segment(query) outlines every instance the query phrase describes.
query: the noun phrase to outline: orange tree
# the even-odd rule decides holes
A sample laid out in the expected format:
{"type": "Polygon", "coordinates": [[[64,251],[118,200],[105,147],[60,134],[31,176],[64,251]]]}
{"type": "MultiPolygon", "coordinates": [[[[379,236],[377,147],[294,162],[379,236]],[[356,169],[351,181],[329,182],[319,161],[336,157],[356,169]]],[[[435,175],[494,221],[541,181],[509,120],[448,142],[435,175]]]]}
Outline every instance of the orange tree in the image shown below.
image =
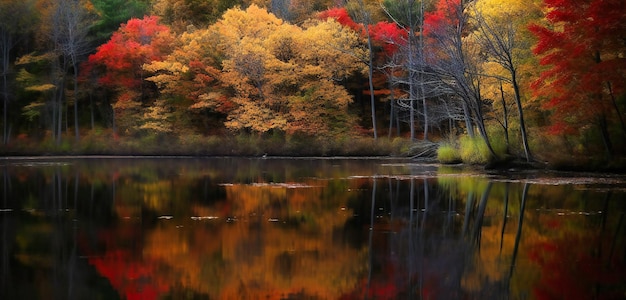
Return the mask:
{"type": "Polygon", "coordinates": [[[358,36],[353,31],[345,29],[335,21],[318,21],[306,22],[302,27],[286,23],[264,9],[252,4],[248,9],[233,8],[227,11],[218,22],[208,27],[184,34],[180,49],[176,49],[163,63],[154,63],[146,67],[158,75],[150,79],[158,84],[162,91],[167,91],[171,96],[176,97],[186,93],[190,96],[192,109],[204,109],[225,114],[224,126],[230,130],[260,133],[275,131],[291,134],[324,135],[346,132],[354,126],[354,119],[348,112],[347,107],[352,98],[341,84],[345,79],[362,70],[357,62],[365,52],[358,48],[358,36]],[[185,78],[184,81],[174,82],[173,78],[185,78]]]}

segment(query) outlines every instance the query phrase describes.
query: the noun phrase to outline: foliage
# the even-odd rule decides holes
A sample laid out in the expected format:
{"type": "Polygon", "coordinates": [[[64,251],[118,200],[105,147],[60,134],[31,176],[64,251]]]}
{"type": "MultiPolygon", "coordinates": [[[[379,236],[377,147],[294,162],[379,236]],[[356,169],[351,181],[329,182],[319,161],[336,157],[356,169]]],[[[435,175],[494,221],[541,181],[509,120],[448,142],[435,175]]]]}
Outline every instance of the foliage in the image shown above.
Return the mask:
{"type": "Polygon", "coordinates": [[[541,57],[540,64],[548,67],[532,85],[538,98],[546,99],[543,107],[551,111],[553,121],[549,131],[554,134],[575,134],[588,130],[592,125],[598,128],[607,147],[607,151],[611,151],[611,140],[607,124],[621,124],[622,138],[626,135],[626,128],[624,124],[624,112],[619,110],[616,102],[618,98],[626,93],[626,65],[622,56],[626,49],[623,40],[626,29],[626,2],[618,0],[605,0],[565,1],[545,0],[547,25],[533,24],[529,28],[539,39],[533,51],[541,57]]]}
{"type": "Polygon", "coordinates": [[[462,136],[459,140],[459,152],[461,160],[465,163],[470,164],[484,164],[489,162],[491,158],[490,153],[483,139],[476,137],[462,136]]]}
{"type": "Polygon", "coordinates": [[[118,91],[118,96],[114,106],[117,116],[128,119],[120,121],[120,127],[124,130],[132,130],[143,125],[134,115],[141,113],[141,103],[154,101],[155,88],[150,85],[146,79],[150,75],[143,69],[143,65],[150,62],[163,60],[166,55],[170,52],[174,39],[167,26],[160,24],[158,18],[153,16],[148,16],[143,19],[131,19],[112,35],[111,39],[105,44],[98,47],[97,52],[91,55],[85,68],[86,77],[95,69],[105,69],[97,81],[103,86],[118,91]]]}
{"type": "Polygon", "coordinates": [[[97,66],[103,66],[106,70],[99,82],[105,86],[132,89],[139,89],[143,83],[142,80],[146,77],[142,70],[143,64],[153,61],[162,59],[170,50],[172,42],[172,37],[167,26],[158,24],[158,17],[146,17],[143,19],[131,19],[127,23],[122,25],[119,30],[114,33],[109,41],[98,48],[96,53],[89,57],[89,64],[97,66]]]}
{"type": "Polygon", "coordinates": [[[442,163],[455,163],[460,161],[460,157],[458,152],[457,150],[453,145],[449,144],[441,144],[438,149],[437,152],[437,160],[442,163]]]}
{"type": "Polygon", "coordinates": [[[248,130],[261,133],[276,129],[291,133],[316,133],[322,135],[352,127],[351,120],[347,115],[347,105],[352,99],[339,82],[359,70],[358,59],[362,52],[351,55],[357,45],[356,35],[332,21],[308,23],[302,28],[285,23],[266,11],[254,5],[245,10],[233,9],[226,12],[221,20],[210,28],[218,42],[217,48],[224,56],[220,81],[234,91],[231,100],[235,106],[228,113],[226,127],[235,130],[248,130]]]}
{"type": "Polygon", "coordinates": [[[99,18],[91,27],[92,35],[97,42],[101,43],[109,39],[114,32],[124,23],[133,18],[139,18],[144,16],[148,11],[148,6],[146,1],[140,0],[92,0],[91,2],[99,18]]]}
{"type": "MultiPolygon", "coordinates": [[[[271,153],[300,155],[389,154],[404,155],[421,153],[425,148],[402,138],[422,127],[424,140],[433,145],[446,134],[479,134],[488,142],[494,156],[522,156],[521,148],[529,143],[537,160],[559,165],[607,166],[622,161],[626,141],[626,68],[624,64],[625,1],[613,0],[473,0],[402,1],[256,0],[115,0],[71,1],[29,0],[20,2],[0,0],[0,79],[4,152],[73,153],[217,153],[225,155],[259,155],[271,153]],[[393,140],[370,141],[362,137],[387,123],[393,140]],[[88,139],[83,143],[65,141],[72,126],[77,137],[88,139]],[[528,143],[524,143],[523,127],[528,127],[528,143]],[[77,65],[88,53],[92,54],[86,64],[77,65]]],[[[472,163],[484,161],[479,150],[465,155],[472,163]]],[[[481,149],[481,143],[472,140],[470,148],[481,149]]]]}
{"type": "MultiPolygon", "coordinates": [[[[391,56],[397,51],[399,47],[405,45],[407,38],[407,32],[395,23],[385,21],[381,21],[374,24],[368,25],[369,32],[373,41],[377,46],[382,48],[384,55],[391,56]]],[[[317,17],[324,20],[329,19],[333,19],[345,26],[357,32],[365,39],[366,32],[363,24],[355,22],[348,12],[347,8],[333,8],[321,12],[317,17]]]]}

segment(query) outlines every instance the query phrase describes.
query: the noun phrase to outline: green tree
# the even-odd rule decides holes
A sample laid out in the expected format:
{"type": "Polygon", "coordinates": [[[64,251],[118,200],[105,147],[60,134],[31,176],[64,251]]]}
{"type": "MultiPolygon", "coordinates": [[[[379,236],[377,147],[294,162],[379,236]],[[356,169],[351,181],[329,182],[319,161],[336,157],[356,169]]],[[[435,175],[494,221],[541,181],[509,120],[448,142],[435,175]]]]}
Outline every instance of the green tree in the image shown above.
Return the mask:
{"type": "Polygon", "coordinates": [[[140,18],[147,14],[149,7],[147,0],[91,0],[92,3],[99,17],[90,29],[91,29],[91,34],[95,40],[95,44],[99,45],[107,41],[111,36],[120,26],[122,24],[133,18],[140,18]]]}

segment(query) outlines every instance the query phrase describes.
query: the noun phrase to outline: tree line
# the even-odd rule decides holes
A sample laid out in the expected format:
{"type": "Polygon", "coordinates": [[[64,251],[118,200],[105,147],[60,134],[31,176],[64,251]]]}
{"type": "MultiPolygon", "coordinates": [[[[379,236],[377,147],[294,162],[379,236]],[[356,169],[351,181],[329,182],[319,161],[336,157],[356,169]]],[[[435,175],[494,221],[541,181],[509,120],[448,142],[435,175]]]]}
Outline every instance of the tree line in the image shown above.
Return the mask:
{"type": "Polygon", "coordinates": [[[461,153],[468,145],[458,142],[467,137],[475,147],[483,147],[489,161],[514,156],[534,161],[535,153],[545,160],[556,147],[576,156],[594,156],[606,162],[622,158],[626,144],[625,108],[626,104],[626,4],[620,0],[504,0],[358,0],[342,1],[258,0],[254,1],[214,0],[29,0],[20,2],[0,0],[0,60],[3,144],[7,147],[24,139],[52,142],[57,145],[69,140],[76,142],[104,130],[114,138],[133,139],[149,136],[164,140],[192,136],[222,136],[242,133],[263,136],[298,136],[343,139],[355,136],[402,137],[412,141],[433,141],[461,153]]]}

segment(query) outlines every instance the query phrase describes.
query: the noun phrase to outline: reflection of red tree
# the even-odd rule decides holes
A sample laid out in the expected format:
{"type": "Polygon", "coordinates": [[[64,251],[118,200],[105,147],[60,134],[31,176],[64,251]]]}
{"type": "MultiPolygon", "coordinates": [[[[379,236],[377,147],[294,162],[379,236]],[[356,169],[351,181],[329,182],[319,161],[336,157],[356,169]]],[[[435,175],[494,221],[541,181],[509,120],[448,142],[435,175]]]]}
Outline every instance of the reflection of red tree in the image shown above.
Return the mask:
{"type": "Polygon", "coordinates": [[[432,278],[424,282],[424,288],[418,291],[409,291],[416,286],[415,282],[419,279],[419,275],[415,274],[410,276],[407,271],[396,267],[392,262],[387,262],[381,273],[373,277],[370,281],[363,279],[359,285],[350,293],[342,296],[340,299],[344,300],[361,299],[397,299],[410,298],[413,293],[419,294],[419,298],[426,299],[439,298],[439,295],[433,291],[439,290],[436,283],[441,279],[432,278]],[[405,277],[411,277],[410,280],[405,277]]]}
{"type": "Polygon", "coordinates": [[[127,299],[158,299],[158,296],[163,294],[169,290],[168,286],[164,284],[155,282],[154,278],[150,278],[155,275],[155,265],[149,262],[138,260],[134,260],[129,251],[121,250],[112,250],[105,253],[103,257],[90,258],[89,261],[97,270],[100,274],[108,279],[114,288],[122,294],[127,299]]]}
{"type": "MultiPolygon", "coordinates": [[[[91,255],[92,251],[87,247],[83,247],[83,251],[88,253],[88,260],[90,264],[94,266],[99,274],[108,279],[111,284],[120,294],[125,299],[131,300],[136,299],[156,299],[170,290],[168,282],[165,278],[160,278],[159,265],[156,261],[145,260],[141,254],[141,245],[137,244],[140,239],[140,225],[134,224],[115,228],[110,231],[104,232],[98,235],[98,242],[104,244],[105,252],[101,255],[91,255]]],[[[84,246],[86,243],[80,243],[84,246]]]]}
{"type": "Polygon", "coordinates": [[[614,255],[610,257],[610,241],[601,241],[597,238],[590,238],[569,235],[557,240],[541,241],[531,247],[529,258],[541,267],[541,278],[533,290],[536,299],[622,299],[626,290],[626,267],[622,255],[614,255]],[[590,245],[598,245],[592,251],[588,251],[590,245]]]}

